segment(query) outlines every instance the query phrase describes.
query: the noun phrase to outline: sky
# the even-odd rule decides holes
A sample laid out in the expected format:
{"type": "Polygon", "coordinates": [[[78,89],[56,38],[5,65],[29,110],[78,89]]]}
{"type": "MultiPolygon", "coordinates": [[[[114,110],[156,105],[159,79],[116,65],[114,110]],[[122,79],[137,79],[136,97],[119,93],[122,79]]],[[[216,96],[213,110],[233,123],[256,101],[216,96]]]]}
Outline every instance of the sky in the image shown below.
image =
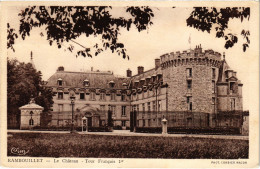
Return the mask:
{"type": "MultiPolygon", "coordinates": [[[[14,44],[15,52],[8,50],[7,54],[9,58],[15,58],[23,62],[30,62],[30,52],[33,51],[33,59],[36,69],[42,72],[43,76],[43,80],[48,80],[49,77],[54,74],[59,66],[64,66],[65,71],[85,71],[90,70],[92,66],[95,70],[106,71],[110,70],[115,74],[125,76],[128,68],[132,70],[135,75],[139,66],[144,66],[145,71],[154,67],[154,59],[166,53],[186,50],[190,48],[195,48],[195,46],[201,44],[203,50],[211,49],[222,54],[225,52],[227,62],[231,68],[236,71],[238,77],[244,85],[243,90],[244,110],[250,109],[250,102],[253,98],[252,92],[252,88],[258,87],[255,82],[256,73],[258,70],[258,57],[256,57],[254,45],[253,43],[246,52],[242,52],[242,44],[244,41],[240,33],[242,29],[251,30],[253,24],[251,20],[242,22],[238,19],[231,20],[227,31],[238,34],[239,42],[231,49],[224,49],[225,39],[216,38],[214,30],[209,34],[187,26],[186,21],[193,8],[175,7],[177,8],[165,7],[152,7],[155,15],[152,21],[154,24],[147,30],[139,32],[135,29],[126,30],[121,28],[120,32],[119,41],[124,43],[125,47],[130,58],[129,60],[125,59],[109,50],[105,51],[99,55],[92,58],[76,57],[76,52],[72,53],[64,48],[58,49],[55,45],[50,46],[45,36],[41,37],[39,32],[44,31],[38,28],[32,30],[31,35],[24,40],[20,38],[14,44]],[[187,43],[190,36],[191,38],[191,44],[187,43]]],[[[19,29],[19,20],[18,13],[24,7],[18,6],[8,8],[7,22],[18,31],[19,29]]],[[[100,39],[92,37],[88,38],[84,37],[80,37],[77,41],[87,47],[92,46],[94,43],[100,39]]],[[[113,8],[112,15],[123,16],[125,8],[121,7],[113,8]]],[[[251,41],[254,42],[254,32],[252,31],[251,41]]]]}

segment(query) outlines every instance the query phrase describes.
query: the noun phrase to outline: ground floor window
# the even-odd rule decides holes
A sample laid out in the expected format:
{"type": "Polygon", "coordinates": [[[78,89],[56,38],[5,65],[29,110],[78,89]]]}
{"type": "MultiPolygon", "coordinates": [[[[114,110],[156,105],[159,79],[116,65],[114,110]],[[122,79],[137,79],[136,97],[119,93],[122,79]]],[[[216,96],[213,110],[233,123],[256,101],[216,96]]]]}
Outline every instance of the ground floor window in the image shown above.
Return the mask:
{"type": "Polygon", "coordinates": [[[126,125],[126,121],[124,119],[122,122],[122,127],[125,127],[126,125]]]}

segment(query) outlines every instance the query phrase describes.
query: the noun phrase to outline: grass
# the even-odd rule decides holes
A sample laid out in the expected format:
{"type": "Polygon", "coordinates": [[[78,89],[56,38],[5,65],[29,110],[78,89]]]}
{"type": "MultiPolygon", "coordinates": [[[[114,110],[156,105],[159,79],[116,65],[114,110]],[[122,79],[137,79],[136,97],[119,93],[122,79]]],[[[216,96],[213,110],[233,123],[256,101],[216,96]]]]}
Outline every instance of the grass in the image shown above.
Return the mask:
{"type": "Polygon", "coordinates": [[[229,159],[248,158],[248,154],[249,144],[248,140],[215,139],[209,138],[195,138],[185,137],[179,138],[167,137],[123,136],[110,136],[69,134],[33,133],[12,133],[13,137],[8,137],[8,156],[14,156],[11,152],[11,148],[15,147],[20,149],[29,150],[28,154],[25,156],[36,157],[83,157],[106,158],[154,158],[177,159],[229,159]]]}

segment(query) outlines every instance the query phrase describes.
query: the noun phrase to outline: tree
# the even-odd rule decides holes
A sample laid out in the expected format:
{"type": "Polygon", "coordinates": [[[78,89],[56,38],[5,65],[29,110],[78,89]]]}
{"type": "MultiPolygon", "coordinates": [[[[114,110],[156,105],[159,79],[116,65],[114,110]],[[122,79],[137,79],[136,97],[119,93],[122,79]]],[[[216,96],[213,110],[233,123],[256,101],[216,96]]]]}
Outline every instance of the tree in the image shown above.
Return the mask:
{"type": "Polygon", "coordinates": [[[35,98],[35,102],[43,107],[44,107],[44,112],[48,112],[53,102],[52,98],[53,94],[51,90],[47,88],[42,85],[41,72],[33,68],[32,64],[28,63],[21,63],[16,60],[9,60],[8,58],[7,63],[7,108],[8,126],[12,123],[19,123],[20,116],[20,112],[19,107],[29,103],[31,97],[35,98]]]}
{"type": "MultiPolygon", "coordinates": [[[[95,55],[97,55],[104,50],[109,49],[113,52],[115,52],[123,56],[123,58],[130,57],[126,54],[126,50],[123,43],[118,42],[118,37],[120,28],[130,29],[131,25],[133,25],[140,31],[145,30],[152,24],[151,19],[154,16],[152,10],[148,7],[126,7],[126,13],[130,14],[130,18],[122,17],[113,17],[110,13],[113,7],[107,6],[47,6],[33,6],[27,8],[19,14],[21,16],[19,33],[23,39],[30,35],[30,31],[35,27],[45,27],[47,35],[47,39],[51,45],[55,42],[60,49],[64,42],[72,42],[80,46],[85,49],[77,52],[77,56],[81,55],[85,57],[93,57],[90,53],[90,48],[96,48],[95,55]],[[76,39],[82,35],[88,37],[92,35],[97,37],[101,37],[102,43],[102,47],[97,44],[90,47],[86,47],[83,45],[76,42],[76,39]]],[[[75,48],[71,43],[67,50],[71,51],[75,48]]],[[[43,33],[41,33],[42,37],[43,33]]]]}
{"type": "MultiPolygon", "coordinates": [[[[186,21],[188,26],[193,27],[196,29],[203,31],[207,31],[209,34],[214,27],[216,31],[216,37],[219,38],[225,38],[226,42],[224,47],[227,49],[233,47],[234,44],[238,42],[238,36],[232,33],[226,33],[225,31],[228,27],[229,20],[235,18],[241,19],[241,23],[243,20],[248,19],[249,21],[250,15],[250,8],[248,7],[244,7],[236,8],[238,7],[230,8],[231,7],[217,9],[217,8],[210,7],[212,8],[206,7],[195,7],[193,12],[191,13],[189,18],[186,21]]],[[[244,53],[249,46],[250,42],[249,38],[250,34],[250,30],[243,30],[245,29],[241,30],[241,34],[246,41],[242,44],[244,53]]]]}
{"type": "MultiPolygon", "coordinates": [[[[59,49],[66,42],[71,43],[67,49],[72,52],[75,48],[75,44],[80,46],[85,50],[78,50],[76,56],[92,57],[90,51],[93,47],[95,50],[95,55],[97,55],[103,51],[108,49],[121,55],[124,58],[129,58],[123,43],[118,42],[118,37],[121,28],[125,28],[129,31],[133,24],[139,32],[148,29],[153,24],[152,20],[154,16],[153,9],[147,6],[133,7],[125,7],[125,17],[115,17],[111,16],[112,6],[29,6],[19,14],[21,16],[19,33],[23,39],[30,35],[31,30],[36,27],[45,27],[47,35],[47,39],[52,46],[54,41],[59,49]],[[102,45],[95,44],[94,46],[86,47],[76,41],[81,35],[85,35],[86,37],[93,36],[101,38],[102,45]]],[[[218,38],[225,38],[226,42],[224,47],[228,49],[238,42],[238,37],[231,33],[226,33],[225,31],[231,18],[240,18],[242,23],[246,17],[249,21],[250,13],[250,8],[221,8],[195,7],[187,20],[187,25],[199,30],[210,32],[214,27],[217,31],[216,36],[218,38]]],[[[17,37],[13,29],[8,29],[8,48],[13,48],[14,40],[17,37]]],[[[250,33],[249,30],[242,30],[241,34],[246,41],[243,45],[243,50],[246,51],[246,48],[249,47],[250,42],[249,37],[250,33]]],[[[40,36],[44,36],[43,31],[40,36]]]]}

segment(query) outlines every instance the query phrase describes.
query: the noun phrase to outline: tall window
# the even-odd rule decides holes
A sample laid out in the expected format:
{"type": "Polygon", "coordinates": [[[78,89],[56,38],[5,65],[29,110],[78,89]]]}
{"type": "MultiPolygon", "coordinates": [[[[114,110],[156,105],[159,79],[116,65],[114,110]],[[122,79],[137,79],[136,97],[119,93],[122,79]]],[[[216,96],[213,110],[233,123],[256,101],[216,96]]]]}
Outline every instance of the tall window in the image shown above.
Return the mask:
{"type": "Polygon", "coordinates": [[[115,100],[115,93],[111,93],[111,100],[115,100]]]}
{"type": "Polygon", "coordinates": [[[158,100],[158,111],[161,111],[161,100],[158,100]]]}
{"type": "Polygon", "coordinates": [[[122,106],[122,116],[126,116],[126,106],[122,106]]]}
{"type": "Polygon", "coordinates": [[[95,100],[95,94],[96,96],[95,92],[91,92],[90,95],[90,100],[95,100]]]}
{"type": "Polygon", "coordinates": [[[116,106],[112,105],[114,106],[111,106],[112,115],[115,116],[116,116],[116,106]]]}
{"type": "Polygon", "coordinates": [[[145,103],[143,103],[142,106],[142,111],[145,112],[145,103]]]}
{"type": "Polygon", "coordinates": [[[187,88],[190,89],[192,88],[192,81],[191,80],[187,80],[187,88]]]}
{"type": "Polygon", "coordinates": [[[105,105],[100,105],[100,110],[101,112],[105,112],[105,105]]]}
{"type": "Polygon", "coordinates": [[[216,77],[216,72],[215,68],[212,68],[212,78],[215,79],[216,77]]]}
{"type": "Polygon", "coordinates": [[[235,98],[231,98],[231,110],[235,110],[235,98]]]}
{"type": "Polygon", "coordinates": [[[187,73],[187,77],[192,77],[192,68],[188,68],[186,69],[187,73]]]}
{"type": "Polygon", "coordinates": [[[63,104],[58,104],[58,109],[59,113],[62,112],[63,112],[63,104]]]}
{"type": "Polygon", "coordinates": [[[105,94],[106,93],[102,92],[100,94],[100,100],[105,100],[105,94]]]}
{"type": "Polygon", "coordinates": [[[57,81],[58,85],[61,86],[62,86],[63,81],[62,80],[60,77],[57,81]]]}
{"type": "Polygon", "coordinates": [[[153,111],[156,111],[156,101],[153,101],[153,111]]]}
{"type": "Polygon", "coordinates": [[[190,111],[192,111],[192,97],[190,96],[187,97],[188,109],[190,111]]]}
{"type": "Polygon", "coordinates": [[[137,112],[139,112],[139,104],[136,105],[137,109],[137,112]]]}
{"type": "Polygon", "coordinates": [[[125,101],[126,99],[126,94],[123,93],[121,96],[121,101],[125,101]]]}
{"type": "Polygon", "coordinates": [[[212,81],[212,93],[215,93],[215,81],[212,81]]]}
{"type": "Polygon", "coordinates": [[[148,112],[150,112],[151,111],[151,107],[150,102],[147,103],[148,107],[148,112]]]}
{"type": "Polygon", "coordinates": [[[63,92],[58,92],[58,99],[63,99],[63,92]]]}
{"type": "Polygon", "coordinates": [[[85,93],[80,93],[80,99],[83,100],[85,99],[85,93]]]}

